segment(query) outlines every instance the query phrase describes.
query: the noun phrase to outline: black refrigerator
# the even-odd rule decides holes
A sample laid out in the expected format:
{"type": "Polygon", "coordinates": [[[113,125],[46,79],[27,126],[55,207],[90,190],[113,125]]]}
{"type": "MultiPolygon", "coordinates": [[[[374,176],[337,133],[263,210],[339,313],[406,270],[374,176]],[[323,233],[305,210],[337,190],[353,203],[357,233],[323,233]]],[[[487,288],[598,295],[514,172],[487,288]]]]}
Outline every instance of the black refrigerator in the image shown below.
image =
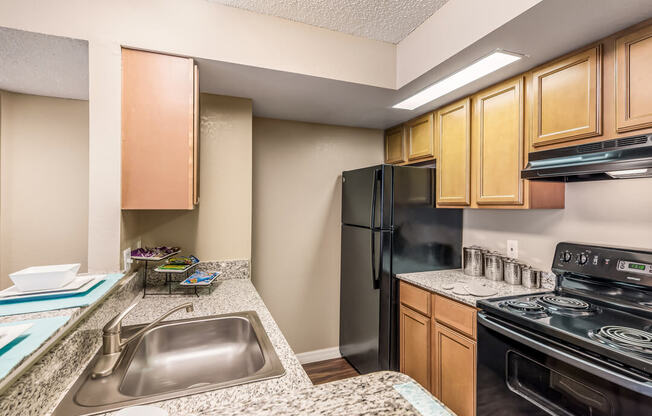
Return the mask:
{"type": "Polygon", "coordinates": [[[342,172],[341,272],[340,293],[340,353],[362,374],[382,370],[398,370],[398,283],[395,274],[432,270],[459,268],[461,264],[462,226],[462,209],[435,209],[435,168],[405,167],[386,165],[377,166],[342,172]]]}

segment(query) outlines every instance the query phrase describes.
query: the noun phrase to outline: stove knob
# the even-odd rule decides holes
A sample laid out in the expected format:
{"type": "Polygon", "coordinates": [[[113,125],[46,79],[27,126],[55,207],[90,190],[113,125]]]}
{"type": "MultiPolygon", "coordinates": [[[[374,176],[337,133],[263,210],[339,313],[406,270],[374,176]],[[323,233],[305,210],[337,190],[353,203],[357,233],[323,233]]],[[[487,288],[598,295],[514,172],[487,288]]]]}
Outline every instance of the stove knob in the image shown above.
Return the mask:
{"type": "Polygon", "coordinates": [[[578,264],[581,265],[585,265],[588,261],[588,256],[584,253],[580,253],[578,257],[578,264]]]}
{"type": "Polygon", "coordinates": [[[567,262],[571,261],[572,257],[572,254],[567,250],[561,253],[561,259],[563,262],[567,262]]]}

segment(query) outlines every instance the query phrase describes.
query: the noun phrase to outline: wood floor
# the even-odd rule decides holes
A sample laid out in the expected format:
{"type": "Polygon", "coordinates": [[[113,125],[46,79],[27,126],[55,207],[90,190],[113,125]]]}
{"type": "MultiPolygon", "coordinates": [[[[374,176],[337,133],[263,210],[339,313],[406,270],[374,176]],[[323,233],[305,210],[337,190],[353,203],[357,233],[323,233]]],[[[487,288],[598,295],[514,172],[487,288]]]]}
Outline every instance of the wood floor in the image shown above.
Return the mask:
{"type": "Polygon", "coordinates": [[[337,358],[303,365],[304,369],[313,383],[316,385],[357,376],[360,374],[343,358],[337,358]]]}

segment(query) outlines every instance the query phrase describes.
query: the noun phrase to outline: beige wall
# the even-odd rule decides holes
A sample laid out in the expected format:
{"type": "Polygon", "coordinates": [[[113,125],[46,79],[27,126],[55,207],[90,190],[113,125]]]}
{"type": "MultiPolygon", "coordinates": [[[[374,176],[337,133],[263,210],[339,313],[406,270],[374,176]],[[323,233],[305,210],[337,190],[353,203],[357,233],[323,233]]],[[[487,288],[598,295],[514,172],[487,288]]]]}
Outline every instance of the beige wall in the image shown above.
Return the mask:
{"type": "Polygon", "coordinates": [[[253,187],[253,251],[252,276],[254,284],[296,353],[337,346],[339,333],[340,233],[341,188],[340,177],[342,171],[380,163],[383,159],[382,132],[378,130],[360,129],[258,118],[254,118],[253,187]]]}
{"type": "Polygon", "coordinates": [[[200,203],[193,211],[123,211],[122,222],[122,248],[135,248],[135,242],[141,237],[143,245],[177,245],[182,247],[187,254],[194,254],[203,260],[250,259],[251,255],[252,189],[252,101],[248,99],[201,94],[200,109],[200,203]]]}
{"type": "Polygon", "coordinates": [[[517,239],[519,246],[519,258],[541,269],[550,270],[556,244],[561,241],[569,241],[637,247],[652,249],[652,179],[630,179],[592,182],[572,183],[566,184],[566,208],[562,210],[507,211],[489,210],[464,210],[464,245],[477,244],[505,252],[507,239],[517,239]]]}
{"type": "Polygon", "coordinates": [[[0,92],[0,289],[11,285],[8,274],[26,267],[36,265],[70,263],[82,263],[82,272],[87,269],[88,195],[88,171],[89,163],[88,140],[88,102],[0,92]]]}

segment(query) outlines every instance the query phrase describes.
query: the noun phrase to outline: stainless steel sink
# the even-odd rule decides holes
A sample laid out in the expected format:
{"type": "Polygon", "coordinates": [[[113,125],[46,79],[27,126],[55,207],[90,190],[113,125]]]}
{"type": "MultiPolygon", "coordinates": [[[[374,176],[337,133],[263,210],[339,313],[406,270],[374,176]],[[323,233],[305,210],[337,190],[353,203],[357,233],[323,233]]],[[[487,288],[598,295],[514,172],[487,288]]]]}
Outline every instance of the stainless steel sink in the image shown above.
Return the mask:
{"type": "MultiPolygon", "coordinates": [[[[134,405],[154,402],[281,376],[285,371],[256,313],[251,311],[231,314],[164,322],[143,333],[139,340],[127,346],[113,374],[100,378],[91,378],[93,366],[100,353],[96,355],[72,388],[55,410],[54,415],[86,415],[100,413],[134,405]]],[[[123,327],[125,335],[136,333],[143,325],[123,327]]]]}

